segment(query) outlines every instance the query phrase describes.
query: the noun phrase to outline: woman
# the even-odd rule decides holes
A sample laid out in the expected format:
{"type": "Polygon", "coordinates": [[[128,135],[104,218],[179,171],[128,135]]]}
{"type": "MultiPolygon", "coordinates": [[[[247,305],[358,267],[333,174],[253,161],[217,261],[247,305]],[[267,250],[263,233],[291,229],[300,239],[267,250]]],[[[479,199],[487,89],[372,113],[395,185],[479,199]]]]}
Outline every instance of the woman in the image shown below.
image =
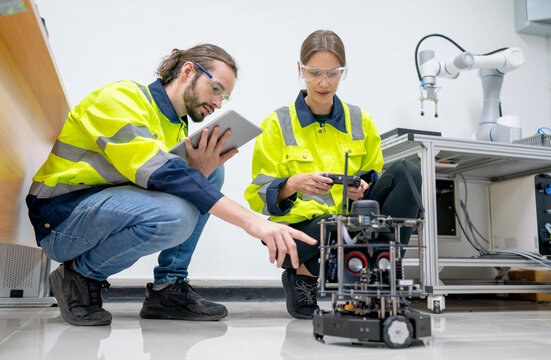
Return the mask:
{"type": "MultiPolygon", "coordinates": [[[[362,178],[360,186],[347,188],[349,200],[369,199],[378,200],[382,214],[404,217],[415,217],[418,211],[401,163],[391,166],[377,182],[377,174],[384,167],[379,133],[370,115],[359,107],[345,103],[335,95],[339,84],[345,77],[347,70],[344,46],[338,35],[328,30],[318,30],[309,35],[302,44],[298,66],[299,76],[305,81],[306,89],[300,91],[295,103],[278,109],[267,117],[261,125],[264,132],[256,139],[252,167],[252,182],[245,191],[245,196],[253,210],[270,216],[271,221],[289,223],[292,227],[302,230],[319,241],[319,220],[340,212],[342,205],[342,185],[332,185],[332,180],[322,175],[329,173],[343,174],[346,152],[349,156],[348,175],[357,175],[362,178]]],[[[295,272],[288,258],[283,263],[282,281],[286,296],[288,312],[295,318],[310,319],[317,308],[316,296],[319,271],[319,247],[296,242],[300,266],[295,272]]],[[[407,163],[416,184],[420,189],[420,172],[412,163],[407,163]]],[[[407,243],[410,234],[406,231],[400,238],[407,243]]]]}

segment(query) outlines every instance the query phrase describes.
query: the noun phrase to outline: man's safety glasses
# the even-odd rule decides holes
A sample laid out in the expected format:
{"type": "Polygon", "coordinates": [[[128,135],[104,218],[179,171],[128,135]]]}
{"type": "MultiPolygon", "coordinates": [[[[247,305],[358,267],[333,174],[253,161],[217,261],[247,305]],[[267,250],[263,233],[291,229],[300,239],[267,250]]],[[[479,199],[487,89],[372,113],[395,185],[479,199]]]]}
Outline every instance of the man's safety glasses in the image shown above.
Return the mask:
{"type": "Polygon", "coordinates": [[[213,94],[218,98],[223,100],[227,102],[228,101],[230,100],[230,95],[226,93],[224,86],[217,80],[205,69],[200,65],[197,63],[194,64],[214,83],[210,84],[213,94]]]}

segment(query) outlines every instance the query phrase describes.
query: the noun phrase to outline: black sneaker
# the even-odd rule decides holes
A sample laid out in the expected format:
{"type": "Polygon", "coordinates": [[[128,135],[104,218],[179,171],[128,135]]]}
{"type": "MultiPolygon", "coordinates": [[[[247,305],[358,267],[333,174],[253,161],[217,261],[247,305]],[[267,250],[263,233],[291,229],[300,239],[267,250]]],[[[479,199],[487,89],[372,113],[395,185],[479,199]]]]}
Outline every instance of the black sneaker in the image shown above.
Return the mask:
{"type": "Polygon", "coordinates": [[[317,305],[317,278],[303,275],[297,275],[295,270],[287,269],[282,273],[282,282],[286,298],[287,311],[292,316],[299,319],[311,319],[315,311],[319,309],[317,305]]]}
{"type": "Polygon", "coordinates": [[[146,289],[146,298],[140,313],[141,317],[147,319],[167,319],[190,320],[201,321],[218,320],[226,317],[228,313],[225,306],[217,303],[206,300],[196,293],[192,287],[188,284],[188,279],[178,278],[175,283],[157,291],[153,290],[153,283],[148,283],[146,289]]]}
{"type": "Polygon", "coordinates": [[[65,263],[59,266],[56,270],[49,275],[49,281],[52,292],[57,301],[62,316],[65,321],[73,325],[80,326],[86,326],[107,325],[111,324],[112,319],[112,315],[107,311],[102,308],[101,289],[110,287],[108,281],[99,281],[87,278],[83,276],[71,269],[69,264],[65,263]]]}

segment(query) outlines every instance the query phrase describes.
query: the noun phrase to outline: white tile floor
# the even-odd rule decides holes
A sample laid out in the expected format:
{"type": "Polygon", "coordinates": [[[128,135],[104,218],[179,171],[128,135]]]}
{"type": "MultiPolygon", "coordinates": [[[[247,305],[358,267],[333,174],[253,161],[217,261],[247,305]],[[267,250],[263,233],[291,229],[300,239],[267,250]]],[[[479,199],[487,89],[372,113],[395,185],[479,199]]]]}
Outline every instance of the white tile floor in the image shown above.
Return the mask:
{"type": "MultiPolygon", "coordinates": [[[[221,322],[196,322],[153,320],[142,320],[137,316],[141,303],[108,303],[104,306],[113,313],[113,324],[108,327],[76,327],[66,324],[61,318],[57,308],[0,308],[0,360],[35,359],[73,359],[77,360],[98,359],[106,360],[115,359],[293,359],[455,359],[462,360],[485,359],[551,359],[551,305],[528,307],[498,311],[492,305],[486,310],[478,308],[474,311],[467,308],[432,316],[433,336],[418,344],[406,349],[396,350],[379,345],[357,345],[346,339],[325,336],[326,344],[315,340],[312,335],[312,322],[305,320],[295,320],[288,316],[283,302],[228,302],[229,316],[221,322]]],[[[329,308],[329,303],[322,303],[322,308],[329,308]]]]}

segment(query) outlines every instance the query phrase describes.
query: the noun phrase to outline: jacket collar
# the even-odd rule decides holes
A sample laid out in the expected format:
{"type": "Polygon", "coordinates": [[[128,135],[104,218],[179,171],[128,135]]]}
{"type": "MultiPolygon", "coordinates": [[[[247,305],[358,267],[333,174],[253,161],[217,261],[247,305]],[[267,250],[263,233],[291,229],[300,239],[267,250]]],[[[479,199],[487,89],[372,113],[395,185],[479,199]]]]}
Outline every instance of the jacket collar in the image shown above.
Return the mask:
{"type": "MultiPolygon", "coordinates": [[[[301,90],[299,93],[295,102],[295,106],[297,114],[301,127],[305,127],[317,122],[313,115],[311,111],[305,102],[304,98],[308,95],[306,90],[301,90]]],[[[334,94],[333,101],[333,105],[331,113],[329,118],[325,123],[331,125],[338,130],[344,133],[347,132],[343,105],[338,97],[334,94]]]]}
{"type": "Polygon", "coordinates": [[[162,113],[172,123],[176,124],[185,123],[188,127],[188,122],[187,115],[182,116],[184,117],[179,118],[162,84],[160,79],[158,79],[152,83],[148,86],[152,96],[162,113]]]}

